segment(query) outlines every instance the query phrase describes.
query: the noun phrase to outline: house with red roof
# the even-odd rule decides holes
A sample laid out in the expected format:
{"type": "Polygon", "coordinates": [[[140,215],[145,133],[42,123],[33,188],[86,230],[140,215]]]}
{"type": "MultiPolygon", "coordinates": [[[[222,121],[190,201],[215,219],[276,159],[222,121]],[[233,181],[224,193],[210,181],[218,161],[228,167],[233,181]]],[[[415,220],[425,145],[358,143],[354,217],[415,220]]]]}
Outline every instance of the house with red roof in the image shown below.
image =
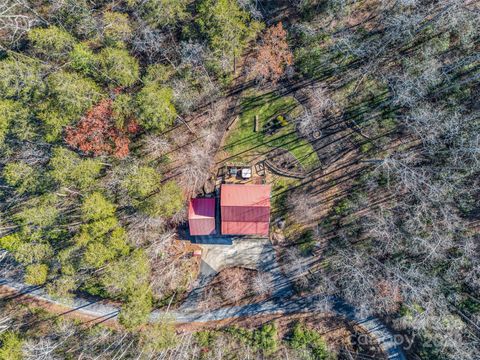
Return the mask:
{"type": "Polygon", "coordinates": [[[249,235],[268,236],[269,232],[270,212],[270,201],[271,185],[266,185],[222,184],[220,192],[221,228],[222,235],[249,235]]]}
{"type": "MultiPolygon", "coordinates": [[[[257,236],[268,237],[269,233],[270,211],[270,201],[271,185],[243,184],[222,184],[220,190],[220,205],[221,235],[253,235],[257,236]]],[[[216,234],[216,199],[212,198],[194,198],[190,200],[188,216],[190,235],[194,236],[211,235],[216,234]]]]}
{"type": "Polygon", "coordinates": [[[189,223],[190,235],[194,236],[203,235],[212,235],[216,233],[215,218],[215,205],[216,201],[215,198],[194,198],[190,200],[189,206],[188,217],[189,223]]]}

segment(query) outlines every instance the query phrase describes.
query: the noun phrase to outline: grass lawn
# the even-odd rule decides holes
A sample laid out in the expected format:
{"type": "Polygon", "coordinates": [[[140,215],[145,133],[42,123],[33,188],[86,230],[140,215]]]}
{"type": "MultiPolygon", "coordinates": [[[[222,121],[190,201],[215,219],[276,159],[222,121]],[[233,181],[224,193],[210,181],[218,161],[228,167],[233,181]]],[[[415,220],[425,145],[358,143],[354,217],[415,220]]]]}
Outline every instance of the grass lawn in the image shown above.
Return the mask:
{"type": "Polygon", "coordinates": [[[293,123],[287,121],[281,126],[280,124],[272,125],[272,120],[277,118],[280,115],[290,119],[294,119],[300,115],[302,110],[297,101],[292,97],[287,96],[279,98],[274,94],[262,94],[254,93],[246,96],[242,99],[241,106],[241,113],[238,119],[228,137],[224,149],[231,157],[231,161],[248,162],[253,157],[260,155],[265,155],[270,151],[276,148],[286,149],[297,158],[305,169],[309,170],[319,165],[319,161],[317,156],[310,143],[305,140],[298,137],[293,123]],[[254,132],[254,120],[256,114],[259,120],[259,132],[254,132]],[[266,131],[276,126],[277,130],[273,133],[266,131]]]}

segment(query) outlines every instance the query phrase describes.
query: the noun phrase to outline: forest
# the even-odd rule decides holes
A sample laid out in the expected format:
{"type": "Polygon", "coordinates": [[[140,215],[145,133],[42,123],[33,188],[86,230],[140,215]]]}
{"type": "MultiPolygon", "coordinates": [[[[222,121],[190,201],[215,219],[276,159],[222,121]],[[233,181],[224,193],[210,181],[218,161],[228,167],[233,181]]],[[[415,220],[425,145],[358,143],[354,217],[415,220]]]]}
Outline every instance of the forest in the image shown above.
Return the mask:
{"type": "Polygon", "coordinates": [[[480,4],[466,0],[3,0],[0,4],[0,359],[355,359],[474,360],[480,358],[480,4]],[[205,244],[188,234],[190,198],[218,196],[220,182],[234,181],[224,173],[241,167],[252,169],[252,183],[271,185],[269,238],[235,237],[227,244],[205,244]],[[111,316],[98,318],[81,311],[83,301],[119,310],[111,316]],[[359,318],[378,321],[394,341],[391,349],[359,318]]]}

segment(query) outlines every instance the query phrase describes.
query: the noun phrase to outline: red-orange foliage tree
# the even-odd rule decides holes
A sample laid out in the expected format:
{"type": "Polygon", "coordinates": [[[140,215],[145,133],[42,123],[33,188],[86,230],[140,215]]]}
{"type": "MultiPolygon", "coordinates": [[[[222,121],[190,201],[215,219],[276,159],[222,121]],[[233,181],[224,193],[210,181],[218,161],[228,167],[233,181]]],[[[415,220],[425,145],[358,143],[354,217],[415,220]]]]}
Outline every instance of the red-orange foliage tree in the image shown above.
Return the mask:
{"type": "Polygon", "coordinates": [[[129,153],[129,145],[130,141],[126,133],[134,133],[138,131],[138,125],[133,121],[128,124],[125,130],[116,128],[112,117],[112,101],[107,99],[102,101],[89,110],[89,111],[78,123],[75,127],[67,127],[65,135],[65,141],[71,146],[78,149],[83,152],[96,156],[103,155],[113,155],[118,158],[125,158],[129,153]]]}
{"type": "Polygon", "coordinates": [[[251,67],[251,75],[262,80],[269,80],[275,82],[283,75],[286,66],[293,64],[293,56],[289,48],[286,38],[287,34],[281,22],[276,25],[269,27],[264,33],[259,46],[256,52],[255,59],[251,67]]]}

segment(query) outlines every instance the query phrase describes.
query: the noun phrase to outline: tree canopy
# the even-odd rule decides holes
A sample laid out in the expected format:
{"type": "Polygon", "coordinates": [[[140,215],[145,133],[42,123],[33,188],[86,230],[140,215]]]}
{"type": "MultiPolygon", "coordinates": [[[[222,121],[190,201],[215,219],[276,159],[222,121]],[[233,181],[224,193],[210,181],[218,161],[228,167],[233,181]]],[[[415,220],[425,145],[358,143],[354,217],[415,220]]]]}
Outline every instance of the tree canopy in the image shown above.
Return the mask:
{"type": "Polygon", "coordinates": [[[160,187],[158,192],[144,200],[140,205],[141,211],[150,216],[155,217],[171,217],[183,207],[184,203],[184,198],[181,190],[176,182],[172,181],[168,181],[160,187]]]}
{"type": "Polygon", "coordinates": [[[35,28],[28,32],[28,38],[32,45],[33,51],[37,54],[47,58],[59,59],[66,56],[73,46],[75,41],[72,35],[58,27],[54,26],[50,26],[47,28],[35,28]]]}
{"type": "Polygon", "coordinates": [[[21,161],[17,162],[13,162],[6,164],[3,170],[3,176],[7,184],[11,186],[15,187],[16,192],[20,194],[29,193],[33,193],[37,192],[42,184],[42,180],[40,178],[40,172],[32,166],[29,165],[24,162],[21,161]]]}
{"type": "Polygon", "coordinates": [[[132,30],[130,26],[129,19],[128,15],[118,12],[108,11],[103,14],[103,18],[104,26],[105,30],[103,34],[105,43],[110,46],[123,47],[125,42],[129,41],[132,35],[132,30]]]}
{"type": "Polygon", "coordinates": [[[137,100],[139,112],[138,117],[140,124],[147,130],[161,131],[165,130],[168,126],[172,125],[177,116],[177,113],[174,104],[172,103],[173,91],[169,88],[160,86],[152,83],[153,84],[148,84],[137,94],[137,100]]]}
{"type": "Polygon", "coordinates": [[[187,11],[187,5],[191,2],[188,0],[149,0],[145,1],[135,0],[127,0],[129,5],[134,8],[139,8],[141,16],[147,21],[149,25],[157,27],[170,26],[174,26],[178,22],[185,19],[190,15],[187,11]]]}
{"type": "Polygon", "coordinates": [[[103,82],[112,88],[117,87],[127,87],[132,85],[139,80],[139,65],[137,59],[130,55],[128,51],[123,49],[119,49],[111,47],[108,47],[101,50],[99,54],[99,63],[102,71],[100,75],[103,82]]]}
{"type": "Polygon", "coordinates": [[[77,43],[70,52],[68,56],[70,61],[69,65],[76,71],[85,76],[95,77],[100,71],[100,67],[98,58],[89,47],[86,43],[77,43]]]}
{"type": "Polygon", "coordinates": [[[20,102],[11,100],[0,100],[0,143],[4,143],[3,142],[8,132],[13,133],[23,139],[28,133],[20,131],[24,126],[28,126],[28,123],[31,116],[30,112],[23,106],[20,102]]]}
{"type": "Polygon", "coordinates": [[[88,154],[92,154],[96,156],[112,154],[118,158],[123,158],[127,156],[129,152],[129,145],[130,141],[125,132],[115,126],[113,119],[112,100],[103,100],[92,108],[88,112],[75,126],[66,128],[65,140],[67,144],[88,154]]]}
{"type": "Polygon", "coordinates": [[[50,174],[55,181],[61,186],[69,187],[83,191],[87,191],[92,188],[103,167],[102,163],[100,161],[91,159],[83,159],[75,153],[67,149],[59,147],[53,148],[53,150],[49,165],[51,169],[50,174]]]}
{"type": "Polygon", "coordinates": [[[287,33],[284,29],[281,22],[276,25],[269,27],[262,36],[260,44],[256,51],[255,58],[251,67],[252,75],[263,80],[268,80],[277,81],[283,74],[286,67],[293,64],[293,56],[289,48],[287,41],[287,33]]]}
{"type": "Polygon", "coordinates": [[[17,333],[10,331],[7,331],[0,333],[0,359],[11,360],[22,360],[23,356],[22,349],[23,341],[17,333]]]}
{"type": "Polygon", "coordinates": [[[45,136],[47,141],[55,141],[60,137],[63,127],[79,119],[85,112],[89,108],[101,98],[101,91],[94,81],[90,79],[84,78],[75,73],[61,71],[48,75],[47,82],[49,98],[38,105],[38,118],[44,123],[46,135],[45,136]]]}
{"type": "Polygon", "coordinates": [[[13,54],[0,61],[0,94],[4,100],[6,99],[21,100],[25,102],[32,100],[38,100],[37,97],[45,91],[45,83],[43,80],[42,75],[44,71],[44,67],[38,59],[27,58],[13,54]]]}
{"type": "Polygon", "coordinates": [[[130,174],[126,177],[122,183],[122,185],[131,197],[137,199],[143,199],[150,195],[158,189],[161,185],[161,176],[154,168],[146,166],[141,166],[139,167],[135,167],[130,174]]]}
{"type": "Polygon", "coordinates": [[[211,50],[220,56],[230,60],[235,56],[239,56],[249,41],[253,40],[257,33],[262,28],[262,24],[252,19],[249,13],[239,7],[238,3],[234,0],[201,0],[197,6],[198,16],[196,22],[202,34],[204,34],[208,40],[211,50]]]}

